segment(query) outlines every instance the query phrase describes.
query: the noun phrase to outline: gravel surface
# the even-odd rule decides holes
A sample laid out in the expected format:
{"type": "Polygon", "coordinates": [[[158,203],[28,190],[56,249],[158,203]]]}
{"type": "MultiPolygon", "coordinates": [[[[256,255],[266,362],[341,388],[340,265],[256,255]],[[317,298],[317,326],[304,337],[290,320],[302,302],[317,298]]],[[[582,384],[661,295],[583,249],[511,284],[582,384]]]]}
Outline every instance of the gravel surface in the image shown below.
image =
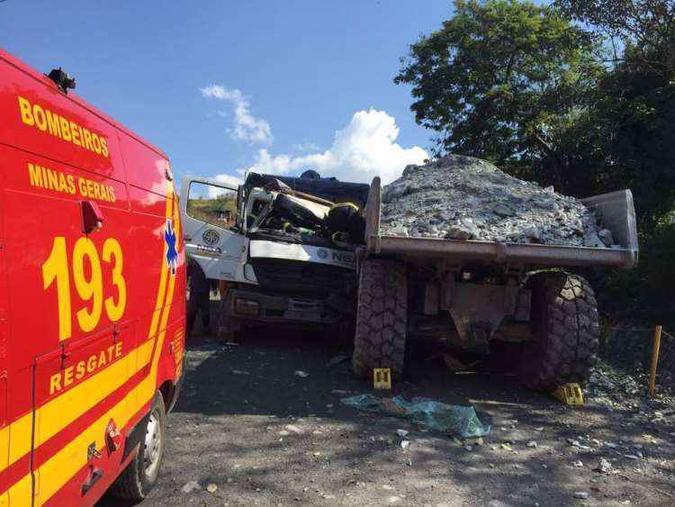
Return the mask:
{"type": "Polygon", "coordinates": [[[383,188],[381,228],[384,235],[478,240],[523,243],[535,243],[605,248],[614,245],[611,232],[598,226],[595,215],[575,198],[556,193],[552,187],[543,188],[535,183],[523,181],[508,175],[486,161],[466,156],[450,155],[421,166],[410,165],[405,168],[402,176],[383,188]]]}
{"type": "MultiPolygon", "coordinates": [[[[582,410],[569,409],[547,396],[525,390],[510,378],[494,373],[450,374],[442,361],[420,352],[411,359],[406,382],[395,385],[393,394],[428,397],[448,403],[473,403],[481,420],[492,425],[494,431],[481,441],[465,441],[423,430],[395,417],[360,412],[340,404],[341,397],[370,391],[368,384],[353,378],[345,354],[350,351],[324,335],[304,335],[262,331],[248,335],[240,345],[211,341],[191,346],[185,388],[169,423],[169,439],[159,483],[145,505],[286,505],[303,504],[390,505],[626,505],[672,505],[675,501],[675,412],[671,403],[645,401],[641,385],[636,394],[622,393],[618,403],[606,404],[606,384],[595,382],[600,401],[591,396],[582,410]]],[[[103,505],[119,505],[108,497],[103,505]]]]}

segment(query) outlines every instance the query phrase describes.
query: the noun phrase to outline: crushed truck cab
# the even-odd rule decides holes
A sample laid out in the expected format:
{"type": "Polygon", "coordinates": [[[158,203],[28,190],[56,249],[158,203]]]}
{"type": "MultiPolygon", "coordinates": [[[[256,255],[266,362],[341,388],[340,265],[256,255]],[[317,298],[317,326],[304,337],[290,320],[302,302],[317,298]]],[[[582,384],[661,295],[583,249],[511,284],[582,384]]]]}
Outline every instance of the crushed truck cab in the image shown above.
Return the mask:
{"type": "Polygon", "coordinates": [[[58,69],[45,76],[0,50],[0,306],[0,506],[93,505],[112,484],[119,495],[134,502],[143,499],[157,479],[165,442],[165,416],[175,401],[183,370],[185,310],[185,269],[180,215],[168,160],[163,153],[72,93],[72,79],[58,69]]]}
{"type": "Polygon", "coordinates": [[[351,323],[353,317],[356,286],[356,250],[363,242],[363,219],[358,209],[364,206],[368,195],[369,185],[343,182],[328,178],[296,178],[250,173],[242,185],[234,186],[198,177],[185,177],[182,182],[181,208],[187,253],[197,261],[207,278],[221,281],[220,329],[226,333],[238,330],[242,325],[258,322],[292,325],[321,326],[351,323]]]}

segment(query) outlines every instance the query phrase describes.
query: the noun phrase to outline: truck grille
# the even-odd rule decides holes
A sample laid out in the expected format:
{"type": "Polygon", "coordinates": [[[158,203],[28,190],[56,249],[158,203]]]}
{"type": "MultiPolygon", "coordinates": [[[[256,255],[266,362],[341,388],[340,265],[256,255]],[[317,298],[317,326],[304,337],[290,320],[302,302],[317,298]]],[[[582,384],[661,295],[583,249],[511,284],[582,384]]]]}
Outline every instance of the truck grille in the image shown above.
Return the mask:
{"type": "Polygon", "coordinates": [[[255,274],[262,289],[289,292],[296,294],[303,294],[315,296],[326,296],[330,294],[348,294],[356,288],[356,275],[354,270],[333,266],[315,263],[296,261],[254,258],[249,261],[253,267],[255,274]]]}

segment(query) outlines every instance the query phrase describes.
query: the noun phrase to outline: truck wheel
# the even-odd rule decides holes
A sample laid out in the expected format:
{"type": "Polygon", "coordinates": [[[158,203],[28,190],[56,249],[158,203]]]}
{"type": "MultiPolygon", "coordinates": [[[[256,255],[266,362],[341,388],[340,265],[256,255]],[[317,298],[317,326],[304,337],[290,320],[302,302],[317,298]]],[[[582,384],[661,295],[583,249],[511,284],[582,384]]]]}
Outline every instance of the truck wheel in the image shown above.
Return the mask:
{"type": "Polygon", "coordinates": [[[399,377],[403,374],[407,320],[407,275],[405,265],[398,262],[376,259],[364,261],[360,274],[353,356],[352,360],[354,372],[360,377],[372,378],[372,368],[390,368],[394,377],[399,377]]]}
{"type": "Polygon", "coordinates": [[[118,478],[111,488],[111,493],[117,497],[137,503],[144,500],[157,481],[165,447],[166,417],[164,404],[161,394],[157,393],[145,422],[145,429],[142,433],[138,453],[118,478]]]}
{"type": "Polygon", "coordinates": [[[599,344],[599,326],[597,304],[592,288],[584,278],[576,275],[563,273],[557,274],[547,273],[533,277],[531,282],[533,307],[534,343],[526,347],[522,371],[523,379],[529,387],[544,390],[552,390],[564,384],[573,382],[584,383],[589,379],[591,367],[596,363],[599,344]]]}
{"type": "Polygon", "coordinates": [[[217,330],[216,334],[218,338],[230,342],[238,342],[241,340],[243,327],[241,321],[229,315],[228,308],[228,300],[222,300],[219,307],[217,330]]]}

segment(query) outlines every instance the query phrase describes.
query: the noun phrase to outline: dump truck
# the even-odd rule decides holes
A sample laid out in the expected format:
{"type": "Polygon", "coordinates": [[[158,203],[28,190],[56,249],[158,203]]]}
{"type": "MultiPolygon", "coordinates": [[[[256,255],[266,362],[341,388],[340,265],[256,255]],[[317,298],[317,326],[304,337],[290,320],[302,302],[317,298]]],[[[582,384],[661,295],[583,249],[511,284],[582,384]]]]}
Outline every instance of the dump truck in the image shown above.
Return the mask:
{"type": "Polygon", "coordinates": [[[593,290],[587,280],[571,270],[599,267],[629,268],[637,262],[638,248],[634,203],[629,189],[581,199],[612,233],[620,248],[600,248],[393,236],[383,235],[380,228],[382,200],[380,178],[372,180],[365,210],[365,245],[358,251],[358,278],[356,325],[354,341],[353,367],[357,375],[371,377],[373,368],[389,368],[395,377],[403,374],[408,336],[424,336],[446,340],[457,349],[487,352],[497,343],[520,346],[514,367],[531,388],[550,390],[567,383],[587,381],[599,347],[599,329],[597,303],[593,290]]]}

